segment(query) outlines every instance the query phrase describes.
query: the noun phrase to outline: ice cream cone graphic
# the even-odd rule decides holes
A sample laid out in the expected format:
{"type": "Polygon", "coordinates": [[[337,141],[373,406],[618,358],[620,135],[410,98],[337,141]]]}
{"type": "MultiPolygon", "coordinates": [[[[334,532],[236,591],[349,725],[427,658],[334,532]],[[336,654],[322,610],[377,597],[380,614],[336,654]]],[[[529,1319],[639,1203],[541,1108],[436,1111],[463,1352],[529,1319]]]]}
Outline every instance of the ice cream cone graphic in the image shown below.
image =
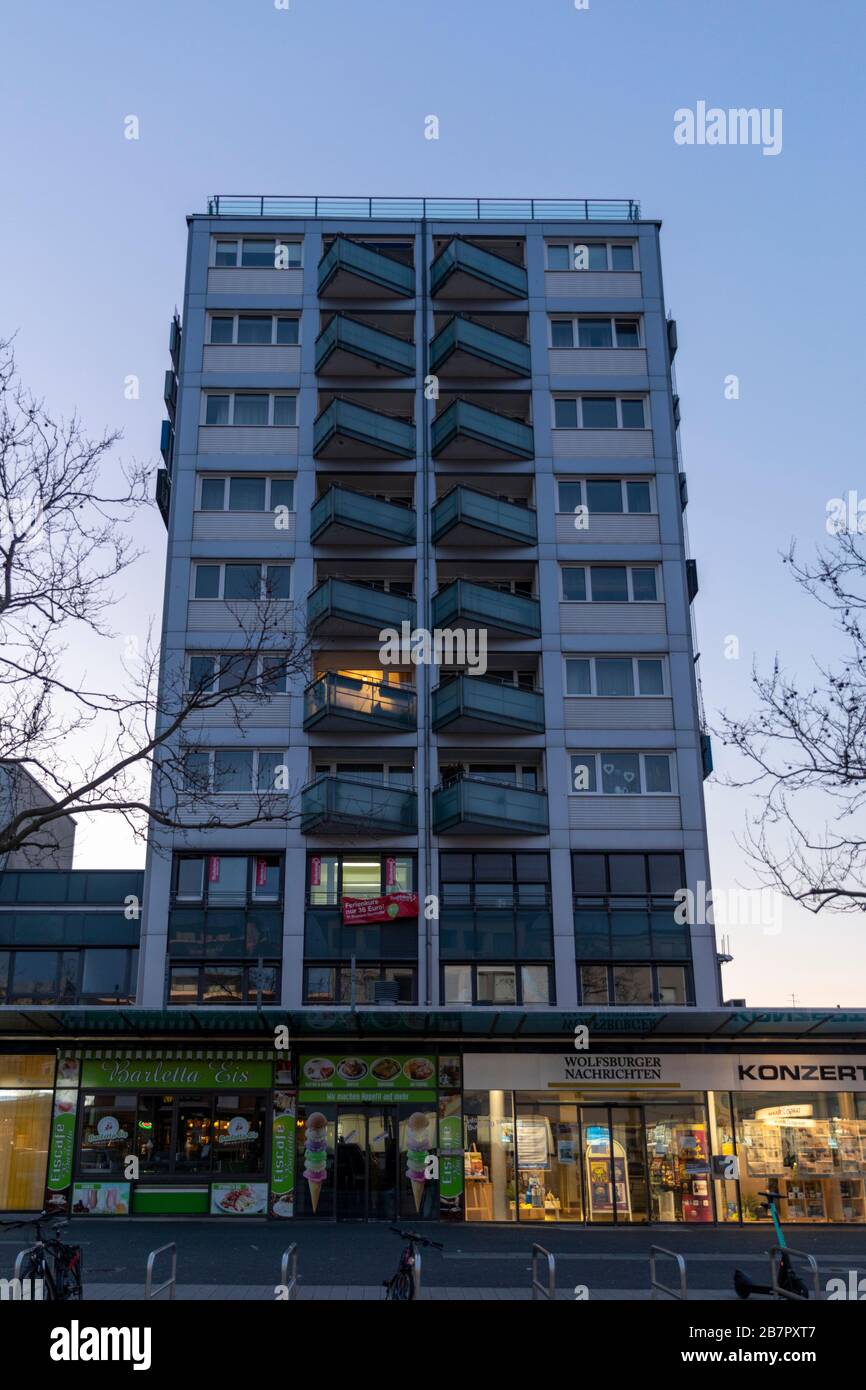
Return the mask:
{"type": "Polygon", "coordinates": [[[314,1112],[308,1117],[306,1131],[304,1176],[308,1185],[313,1213],[316,1213],[320,1198],[322,1186],[327,1176],[327,1118],[320,1112],[314,1112]]]}
{"type": "Polygon", "coordinates": [[[407,1163],[406,1176],[410,1179],[416,1211],[420,1212],[427,1179],[426,1172],[426,1164],[428,1153],[429,1129],[429,1116],[421,1112],[414,1112],[407,1121],[406,1139],[407,1147],[407,1163]]]}

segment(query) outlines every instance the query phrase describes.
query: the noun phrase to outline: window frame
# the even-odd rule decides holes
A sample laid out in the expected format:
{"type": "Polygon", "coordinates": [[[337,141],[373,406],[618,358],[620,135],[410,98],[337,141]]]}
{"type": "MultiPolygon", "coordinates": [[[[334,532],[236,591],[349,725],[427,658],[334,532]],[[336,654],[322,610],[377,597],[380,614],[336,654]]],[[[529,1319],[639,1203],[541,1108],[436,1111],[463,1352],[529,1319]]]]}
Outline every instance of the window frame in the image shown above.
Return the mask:
{"type": "Polygon", "coordinates": [[[239,233],[221,235],[214,233],[211,238],[211,250],[209,268],[222,269],[278,269],[276,265],[264,266],[252,266],[243,264],[244,243],[254,244],[269,243],[275,247],[279,244],[289,246],[299,246],[297,263],[291,263],[282,269],[303,269],[303,251],[304,241],[303,237],[270,236],[246,237],[239,233]],[[218,244],[235,243],[235,260],[233,265],[218,264],[216,259],[218,244]]]}
{"type": "Polygon", "coordinates": [[[568,750],[569,765],[568,796],[576,797],[615,796],[616,793],[604,791],[602,785],[603,778],[601,759],[619,754],[629,754],[638,758],[640,785],[639,791],[627,794],[632,797],[640,796],[646,798],[679,796],[676,763],[676,750],[664,749],[612,748],[577,751],[568,750]],[[646,765],[644,760],[648,757],[667,757],[670,777],[670,789],[666,791],[646,791],[646,765]],[[575,762],[576,758],[587,762],[592,759],[594,764],[595,790],[574,788],[575,762]]]}
{"type": "Polygon", "coordinates": [[[575,516],[575,509],[563,509],[560,500],[559,487],[564,484],[579,484],[581,489],[581,507],[586,509],[587,516],[658,516],[657,490],[655,484],[655,478],[651,475],[641,475],[614,477],[594,475],[568,476],[555,474],[556,494],[556,514],[560,516],[575,516]],[[623,507],[621,512],[607,512],[591,511],[588,506],[586,484],[592,482],[620,483],[623,507]],[[643,483],[648,484],[650,505],[649,511],[631,511],[628,506],[628,484],[643,483]]]}
{"type": "Polygon", "coordinates": [[[208,896],[208,862],[209,858],[230,859],[246,859],[247,865],[245,909],[266,905],[279,907],[283,904],[285,883],[285,857],[280,852],[271,850],[264,852],[215,852],[211,849],[177,853],[172,856],[169,907],[201,904],[203,912],[209,907],[219,908],[222,904],[210,902],[208,896]],[[278,860],[279,883],[276,897],[256,897],[253,879],[256,860],[274,858],[278,860]],[[202,877],[201,892],[196,896],[178,894],[179,869],[181,861],[202,859],[202,877]]]}
{"type": "Polygon", "coordinates": [[[253,602],[261,603],[271,601],[288,603],[293,601],[293,562],[280,559],[260,561],[233,559],[209,561],[204,559],[192,559],[191,567],[190,601],[234,603],[253,602]],[[260,573],[259,594],[258,598],[240,599],[224,597],[226,567],[235,564],[258,565],[260,573]],[[289,572],[289,593],[287,597],[270,600],[265,591],[267,568],[286,568],[289,572]],[[219,572],[219,593],[208,598],[197,596],[195,591],[198,568],[217,568],[219,572]]]}
{"type": "Polygon", "coordinates": [[[648,392],[612,392],[596,391],[570,392],[558,390],[551,392],[551,429],[555,431],[562,430],[600,430],[612,432],[629,432],[650,431],[652,427],[650,420],[650,398],[648,392]],[[616,407],[617,422],[616,426],[583,425],[583,403],[584,399],[613,399],[616,407]],[[643,426],[625,426],[622,420],[622,405],[623,401],[640,401],[643,407],[644,421],[643,426]],[[556,402],[561,401],[576,401],[577,409],[577,425],[559,426],[556,422],[556,402]]]}
{"type": "Polygon", "coordinates": [[[595,562],[573,563],[560,563],[560,602],[585,604],[617,602],[609,599],[593,599],[591,577],[589,571],[593,568],[625,568],[628,593],[627,604],[641,606],[664,603],[664,596],[662,586],[662,568],[660,564],[634,562],[623,565],[613,564],[607,565],[595,562]],[[655,599],[634,599],[633,570],[651,570],[655,571],[656,595],[655,599]],[[565,596],[563,574],[565,570],[582,569],[585,574],[585,587],[586,597],[582,599],[572,599],[565,596]]]}
{"type": "Polygon", "coordinates": [[[576,273],[580,274],[593,273],[640,273],[639,251],[639,239],[621,238],[602,239],[593,237],[579,239],[556,237],[545,238],[545,272],[550,273],[576,273]],[[605,246],[607,265],[606,270],[578,271],[574,264],[575,246],[605,246]],[[632,271],[613,270],[613,246],[629,246],[632,251],[632,271]],[[569,266],[567,270],[550,266],[549,249],[554,246],[565,246],[568,251],[569,266]]]}
{"type": "Polygon", "coordinates": [[[300,346],[302,315],[300,311],[289,311],[269,313],[258,313],[254,311],[231,311],[209,310],[207,317],[207,336],[205,342],[205,347],[241,347],[256,346],[260,347],[275,346],[281,347],[300,346]],[[240,317],[269,320],[271,325],[271,343],[241,343],[238,338],[239,330],[239,321],[240,317]],[[298,324],[298,338],[295,344],[282,343],[278,342],[278,324],[280,320],[291,320],[298,324]],[[232,319],[232,333],[231,342],[220,343],[212,341],[212,325],[216,320],[232,319]]]}
{"type": "Polygon", "coordinates": [[[226,389],[207,388],[201,391],[201,404],[199,425],[210,429],[239,428],[247,429],[298,428],[299,400],[299,392],[295,390],[284,391],[276,390],[266,391],[262,390],[226,389]],[[238,396],[254,396],[266,398],[268,402],[268,419],[265,424],[255,425],[234,422],[235,401],[238,396]],[[275,403],[276,399],[291,399],[295,401],[295,418],[293,425],[278,425],[274,424],[275,403]],[[207,411],[209,400],[217,398],[227,398],[229,403],[228,420],[222,424],[207,421],[207,411]]]}
{"type": "Polygon", "coordinates": [[[556,1003],[556,986],[554,963],[543,961],[518,959],[512,960],[485,960],[451,960],[440,962],[439,972],[440,998],[442,1007],[455,1009],[464,1008],[484,1008],[499,1009],[511,1007],[515,1008],[540,1009],[553,1007],[556,1003]],[[513,969],[515,978],[515,998],[513,1003],[480,1000],[478,996],[478,968],[489,971],[513,969]],[[546,1002],[536,1003],[525,1003],[523,999],[523,983],[522,970],[526,966],[547,970],[548,998],[546,1002]],[[472,1000],[449,1000],[446,993],[446,972],[450,969],[464,970],[469,968],[472,1000]]]}
{"type": "Polygon", "coordinates": [[[215,797],[255,795],[275,795],[288,794],[288,788],[262,787],[258,786],[262,755],[274,754],[283,760],[278,766],[288,766],[288,749],[261,748],[257,747],[251,748],[238,745],[220,745],[201,747],[191,747],[186,751],[192,754],[208,754],[208,771],[207,786],[201,790],[188,787],[184,776],[182,795],[189,791],[201,796],[215,797]],[[216,755],[220,753],[239,753],[252,754],[251,765],[251,785],[223,790],[214,788],[215,777],[216,755]]]}
{"type": "Polygon", "coordinates": [[[623,313],[618,314],[564,313],[553,311],[548,314],[548,348],[557,351],[640,351],[645,349],[643,314],[630,315],[623,313]],[[608,348],[582,347],[579,340],[579,324],[580,320],[591,320],[595,322],[605,322],[610,325],[612,341],[608,348]],[[618,341],[617,323],[625,321],[633,322],[637,325],[638,341],[636,345],[621,345],[618,341]],[[572,342],[570,346],[561,347],[553,343],[553,323],[570,323],[572,330],[572,342]]]}
{"type": "MultiPolygon", "coordinates": [[[[219,692],[220,662],[223,657],[243,656],[243,652],[199,650],[191,649],[186,652],[184,666],[185,694],[191,694],[194,688],[191,679],[191,667],[194,659],[211,659],[214,664],[213,675],[210,683],[201,687],[201,694],[215,694],[219,692]]],[[[274,689],[264,678],[264,662],[268,656],[284,656],[288,669],[288,653],[273,652],[262,652],[256,656],[256,681],[259,692],[263,697],[270,697],[289,694],[290,675],[287,668],[284,680],[280,688],[274,689]]]]}
{"type": "Polygon", "coordinates": [[[195,512],[206,514],[239,514],[257,516],[263,516],[275,513],[277,504],[284,507],[284,503],[272,504],[272,484],[289,481],[292,485],[292,503],[288,510],[293,516],[296,512],[296,474],[284,475],[254,473],[227,473],[206,471],[197,473],[196,484],[196,499],[195,512]],[[228,504],[230,497],[230,488],[226,485],[236,478],[258,480],[263,480],[265,484],[266,504],[263,509],[231,509],[228,504]],[[204,483],[222,480],[223,486],[223,508],[202,508],[202,497],[204,483]]]}
{"type": "Polygon", "coordinates": [[[576,980],[578,1000],[578,1007],[597,1008],[621,1008],[629,1006],[616,1000],[614,971],[618,969],[642,968],[650,970],[652,989],[652,1003],[634,1007],[664,1007],[658,979],[658,969],[670,968],[681,969],[683,973],[685,999],[682,1004],[669,1005],[669,1007],[695,1007],[695,997],[693,967],[691,962],[646,960],[640,961],[579,960],[576,964],[576,980]],[[605,971],[608,997],[606,1003],[585,1002],[582,973],[584,969],[605,971]]]}
{"type": "Polygon", "coordinates": [[[563,689],[565,698],[582,700],[591,699],[670,699],[670,678],[667,653],[643,653],[637,654],[606,652],[602,653],[563,653],[564,668],[563,689]],[[610,659],[631,660],[634,694],[617,696],[598,693],[597,682],[596,661],[610,659]],[[658,661],[661,665],[663,690],[659,693],[651,695],[640,692],[639,665],[640,661],[658,661]],[[589,661],[590,667],[590,691],[587,695],[568,691],[568,667],[569,661],[589,661]]]}

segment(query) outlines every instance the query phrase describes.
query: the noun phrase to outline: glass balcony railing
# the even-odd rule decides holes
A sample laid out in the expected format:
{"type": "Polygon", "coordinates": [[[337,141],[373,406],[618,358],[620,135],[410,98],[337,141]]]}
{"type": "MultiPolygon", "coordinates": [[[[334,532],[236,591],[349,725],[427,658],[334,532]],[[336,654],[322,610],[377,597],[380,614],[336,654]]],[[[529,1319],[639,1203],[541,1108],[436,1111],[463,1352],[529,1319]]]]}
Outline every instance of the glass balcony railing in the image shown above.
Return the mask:
{"type": "Polygon", "coordinates": [[[446,628],[450,625],[474,626],[531,636],[540,636],[540,606],[537,599],[512,593],[462,579],[453,581],[434,595],[432,603],[432,621],[434,627],[446,628]]]}
{"type": "Polygon", "coordinates": [[[357,627],[376,632],[387,627],[395,627],[399,630],[403,621],[408,621],[414,628],[416,604],[413,598],[381,591],[351,581],[330,577],[321,582],[308,596],[307,605],[308,625],[311,631],[331,629],[336,632],[357,627]]]}
{"type": "Polygon", "coordinates": [[[458,527],[465,527],[490,534],[517,545],[535,545],[537,541],[537,516],[534,510],[459,485],[437,501],[432,510],[432,540],[437,544],[458,527]]]}
{"type": "Polygon", "coordinates": [[[481,407],[461,399],[452,402],[432,423],[431,446],[433,455],[458,458],[489,457],[519,460],[532,458],[534,453],[534,440],[532,427],[526,423],[481,407]]]}
{"type": "Polygon", "coordinates": [[[351,282],[361,280],[389,295],[405,298],[415,296],[415,269],[359,243],[339,235],[320,261],[318,268],[318,292],[320,296],[337,295],[351,292],[351,282]]]}
{"type": "Polygon", "coordinates": [[[435,688],[432,693],[432,721],[434,729],[444,728],[459,721],[468,728],[477,725],[489,725],[530,732],[543,732],[545,728],[544,701],[542,693],[482,677],[463,674],[435,688]]]}
{"type": "Polygon", "coordinates": [[[499,298],[525,299],[529,293],[526,269],[456,236],[446,246],[432,264],[430,270],[431,293],[434,297],[451,293],[469,293],[464,283],[467,277],[488,291],[493,290],[499,298]]]}
{"type": "Polygon", "coordinates": [[[415,426],[411,421],[391,416],[338,397],[331,401],[314,422],[313,454],[317,456],[342,457],[388,456],[411,458],[415,453],[415,426]]]}
{"type": "Polygon", "coordinates": [[[547,796],[545,792],[520,787],[486,777],[468,775],[434,790],[432,800],[432,822],[434,833],[441,834],[465,831],[470,833],[491,832],[534,834],[546,834],[548,830],[547,796]]]}
{"type": "MultiPolygon", "coordinates": [[[[430,368],[432,372],[442,374],[442,370],[453,357],[467,356],[506,375],[525,377],[531,376],[531,357],[529,344],[460,316],[455,316],[443,327],[430,343],[430,368]]],[[[470,363],[462,374],[470,376],[474,374],[470,363]]]]}
{"type": "Polygon", "coordinates": [[[417,794],[413,789],[373,782],[358,776],[324,774],[314,779],[301,791],[301,832],[305,834],[321,831],[353,830],[367,836],[382,834],[411,834],[417,831],[417,794]]]}
{"type": "Polygon", "coordinates": [[[417,728],[416,692],[413,687],[391,683],[382,683],[333,672],[329,672],[308,686],[305,693],[304,729],[319,726],[339,726],[345,723],[370,726],[401,731],[417,728]]]}
{"type": "MultiPolygon", "coordinates": [[[[413,375],[415,370],[415,346],[410,342],[337,313],[316,340],[316,373],[324,372],[330,360],[337,355],[347,354],[354,358],[397,375],[413,375]]],[[[351,366],[347,364],[345,370],[351,372],[351,366]]]]}
{"type": "Polygon", "coordinates": [[[334,484],[311,508],[311,541],[316,542],[327,538],[330,530],[336,535],[344,528],[376,537],[397,545],[413,545],[416,538],[416,511],[334,484]]]}

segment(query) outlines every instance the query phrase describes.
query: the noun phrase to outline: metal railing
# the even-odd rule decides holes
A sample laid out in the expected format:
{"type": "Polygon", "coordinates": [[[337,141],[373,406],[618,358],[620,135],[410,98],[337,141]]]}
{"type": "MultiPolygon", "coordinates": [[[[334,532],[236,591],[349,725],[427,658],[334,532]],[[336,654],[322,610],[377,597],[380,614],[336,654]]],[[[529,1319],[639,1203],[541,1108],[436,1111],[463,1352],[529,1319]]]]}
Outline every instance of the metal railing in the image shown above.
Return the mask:
{"type": "Polygon", "coordinates": [[[177,1243],[171,1242],[150,1252],[147,1262],[144,1300],[154,1299],[161,1293],[169,1288],[169,1298],[173,1300],[176,1295],[177,1243]],[[153,1289],[153,1271],[156,1258],[166,1252],[171,1252],[171,1273],[169,1279],[153,1289]]]}
{"type": "Polygon", "coordinates": [[[687,1277],[685,1260],[683,1256],[666,1248],[652,1245],[649,1252],[650,1272],[651,1298],[656,1299],[657,1292],[679,1300],[687,1300],[687,1277]],[[656,1266],[657,1258],[660,1255],[673,1259],[677,1265],[681,1287],[677,1290],[660,1282],[657,1277],[656,1266]]]}
{"type": "Polygon", "coordinates": [[[214,195],[208,199],[207,212],[208,216],[420,220],[425,219],[455,221],[615,221],[636,222],[641,219],[640,202],[630,199],[465,198],[233,195],[214,195]]]}
{"type": "Polygon", "coordinates": [[[287,1289],[287,1299],[293,1301],[297,1299],[297,1294],[299,1278],[298,1271],[298,1250],[297,1243],[293,1242],[283,1253],[281,1260],[280,1273],[280,1287],[287,1289]],[[291,1264],[291,1276],[289,1276],[289,1268],[291,1264]]]}
{"type": "Polygon", "coordinates": [[[815,1257],[807,1253],[787,1247],[777,1245],[772,1247],[770,1254],[771,1272],[771,1286],[774,1297],[794,1301],[805,1301],[802,1296],[781,1287],[778,1282],[778,1274],[781,1263],[780,1258],[783,1251],[790,1257],[794,1256],[807,1262],[809,1275],[813,1285],[815,1299],[820,1301],[821,1297],[818,1266],[815,1257]]]}
{"type": "Polygon", "coordinates": [[[540,1298],[555,1300],[555,1258],[553,1254],[538,1244],[533,1244],[532,1249],[532,1300],[536,1301],[540,1298]],[[542,1258],[547,1260],[547,1285],[542,1284],[538,1277],[538,1262],[542,1258]]]}

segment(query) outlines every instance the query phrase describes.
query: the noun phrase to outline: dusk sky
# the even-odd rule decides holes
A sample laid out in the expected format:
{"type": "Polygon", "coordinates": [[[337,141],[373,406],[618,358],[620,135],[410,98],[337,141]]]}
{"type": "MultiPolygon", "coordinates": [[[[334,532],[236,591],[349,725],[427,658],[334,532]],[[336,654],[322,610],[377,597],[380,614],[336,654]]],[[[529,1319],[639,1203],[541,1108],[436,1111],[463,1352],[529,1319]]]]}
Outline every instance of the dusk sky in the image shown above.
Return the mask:
{"type": "MultiPolygon", "coordinates": [[[[805,558],[824,543],[827,501],[866,486],[858,419],[864,370],[862,231],[864,209],[862,63],[866,10],[861,0],[725,0],[595,0],[579,11],[572,0],[441,0],[433,6],[399,0],[291,0],[287,10],[268,0],[151,0],[136,7],[98,0],[77,6],[48,3],[6,8],[3,83],[6,183],[0,238],[5,269],[1,334],[17,331],[17,361],[24,380],[58,412],[79,411],[90,433],[122,428],[121,455],[157,461],[169,322],[183,292],[187,213],[202,212],[214,193],[524,196],[639,199],[644,217],[661,219],[666,302],[680,330],[676,366],[689,497],[686,519],[701,586],[695,609],[707,719],[751,708],[750,670],[781,662],[800,673],[841,649],[828,614],[800,595],[779,557],[794,537],[805,558]],[[758,146],[679,145],[674,141],[675,111],[706,106],[782,110],[781,151],[770,157],[758,146]],[[439,140],[423,138],[428,115],[439,117],[439,140]],[[129,374],[140,379],[139,400],[123,397],[129,374]],[[129,115],[139,118],[140,139],[123,138],[129,115]],[[739,378],[739,400],[724,397],[729,375],[739,378]],[[739,659],[726,659],[725,642],[739,638],[739,659]]],[[[730,927],[734,963],[725,970],[725,993],[758,1005],[862,1006],[866,997],[862,916],[812,915],[787,905],[780,933],[730,927]]],[[[70,666],[107,686],[119,679],[123,642],[160,624],[166,531],[156,509],[141,524],[142,559],[120,584],[111,644],[71,644],[70,666]]],[[[706,787],[715,886],[751,886],[757,881],[737,844],[751,800],[712,781],[706,787]]],[[[75,867],[142,866],[145,852],[123,825],[79,822],[75,867]]],[[[716,743],[716,772],[732,767],[716,743]]]]}

